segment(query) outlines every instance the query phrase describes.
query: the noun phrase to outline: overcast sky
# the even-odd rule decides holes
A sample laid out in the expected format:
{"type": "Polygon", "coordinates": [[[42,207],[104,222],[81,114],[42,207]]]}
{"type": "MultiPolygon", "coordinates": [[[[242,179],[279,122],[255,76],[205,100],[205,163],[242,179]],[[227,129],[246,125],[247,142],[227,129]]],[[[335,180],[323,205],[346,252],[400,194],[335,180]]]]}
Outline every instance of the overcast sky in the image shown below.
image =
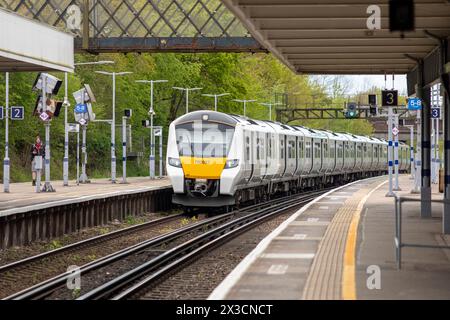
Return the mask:
{"type": "MultiPolygon", "coordinates": [[[[374,86],[381,88],[385,87],[384,75],[350,75],[346,77],[351,81],[351,86],[349,94],[351,94],[359,92],[364,91],[374,86]]],[[[394,82],[394,89],[398,90],[400,95],[407,96],[406,75],[395,75],[394,82]]],[[[387,89],[392,89],[392,75],[387,75],[387,89]]]]}

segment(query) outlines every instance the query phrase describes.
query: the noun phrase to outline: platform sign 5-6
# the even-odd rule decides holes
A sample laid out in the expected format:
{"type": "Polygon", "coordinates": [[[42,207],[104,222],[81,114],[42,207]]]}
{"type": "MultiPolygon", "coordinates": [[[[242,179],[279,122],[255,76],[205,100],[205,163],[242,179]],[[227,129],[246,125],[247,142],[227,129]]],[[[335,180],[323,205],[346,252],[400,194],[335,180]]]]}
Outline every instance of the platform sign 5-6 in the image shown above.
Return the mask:
{"type": "Polygon", "coordinates": [[[396,90],[383,90],[382,93],[382,106],[386,106],[388,107],[393,106],[397,106],[398,104],[398,91],[396,90]]]}
{"type": "Polygon", "coordinates": [[[408,100],[408,104],[407,106],[408,110],[412,110],[413,111],[417,110],[421,110],[422,105],[421,104],[421,99],[417,98],[409,98],[408,100]]]}
{"type": "Polygon", "coordinates": [[[440,119],[440,108],[438,107],[432,107],[431,110],[431,118],[436,119],[440,119]]]}

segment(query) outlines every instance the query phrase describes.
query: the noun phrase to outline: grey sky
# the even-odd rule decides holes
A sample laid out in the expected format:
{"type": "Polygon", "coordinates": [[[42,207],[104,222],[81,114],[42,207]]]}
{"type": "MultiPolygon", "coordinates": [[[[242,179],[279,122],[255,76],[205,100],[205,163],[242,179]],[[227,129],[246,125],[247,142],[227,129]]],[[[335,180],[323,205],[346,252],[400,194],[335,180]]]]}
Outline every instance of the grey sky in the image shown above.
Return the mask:
{"type": "MultiPolygon", "coordinates": [[[[345,77],[350,80],[351,86],[349,89],[349,94],[353,94],[359,92],[364,91],[374,86],[381,88],[385,87],[384,75],[350,75],[345,77]]],[[[394,82],[394,89],[398,90],[400,95],[407,96],[406,79],[406,75],[395,75],[394,82]]],[[[392,75],[387,75],[387,89],[392,89],[392,75]]]]}

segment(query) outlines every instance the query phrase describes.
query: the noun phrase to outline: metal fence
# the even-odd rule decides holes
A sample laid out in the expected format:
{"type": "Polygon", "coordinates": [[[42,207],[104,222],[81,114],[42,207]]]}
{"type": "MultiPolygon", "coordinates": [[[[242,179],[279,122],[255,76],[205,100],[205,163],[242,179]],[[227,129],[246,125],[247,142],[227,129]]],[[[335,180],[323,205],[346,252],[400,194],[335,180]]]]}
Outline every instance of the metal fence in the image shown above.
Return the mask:
{"type": "Polygon", "coordinates": [[[401,270],[402,262],[402,248],[407,247],[423,248],[442,249],[450,249],[450,246],[445,246],[425,244],[403,242],[402,235],[403,225],[402,227],[403,219],[402,214],[403,216],[402,204],[406,202],[425,202],[445,204],[446,203],[450,203],[450,201],[446,200],[423,200],[419,198],[402,197],[395,194],[395,236],[394,240],[395,244],[397,268],[401,270]]]}

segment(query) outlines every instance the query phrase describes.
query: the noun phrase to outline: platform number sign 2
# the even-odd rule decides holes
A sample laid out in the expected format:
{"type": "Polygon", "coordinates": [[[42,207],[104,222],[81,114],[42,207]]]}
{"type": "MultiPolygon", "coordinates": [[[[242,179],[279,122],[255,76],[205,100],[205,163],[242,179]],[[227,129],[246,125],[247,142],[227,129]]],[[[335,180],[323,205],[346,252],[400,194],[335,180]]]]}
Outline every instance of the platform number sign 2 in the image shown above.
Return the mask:
{"type": "MultiPolygon", "coordinates": [[[[23,120],[24,118],[24,108],[23,106],[17,107],[19,106],[11,106],[10,109],[9,118],[12,120],[23,120]]],[[[4,107],[0,106],[0,120],[3,120],[4,118],[4,107]]]]}
{"type": "Polygon", "coordinates": [[[24,118],[24,107],[18,106],[15,106],[11,107],[11,119],[14,120],[23,120],[24,118]]]}
{"type": "Polygon", "coordinates": [[[398,91],[396,90],[383,90],[382,93],[382,106],[390,107],[391,106],[397,106],[398,104],[398,91]]]}

